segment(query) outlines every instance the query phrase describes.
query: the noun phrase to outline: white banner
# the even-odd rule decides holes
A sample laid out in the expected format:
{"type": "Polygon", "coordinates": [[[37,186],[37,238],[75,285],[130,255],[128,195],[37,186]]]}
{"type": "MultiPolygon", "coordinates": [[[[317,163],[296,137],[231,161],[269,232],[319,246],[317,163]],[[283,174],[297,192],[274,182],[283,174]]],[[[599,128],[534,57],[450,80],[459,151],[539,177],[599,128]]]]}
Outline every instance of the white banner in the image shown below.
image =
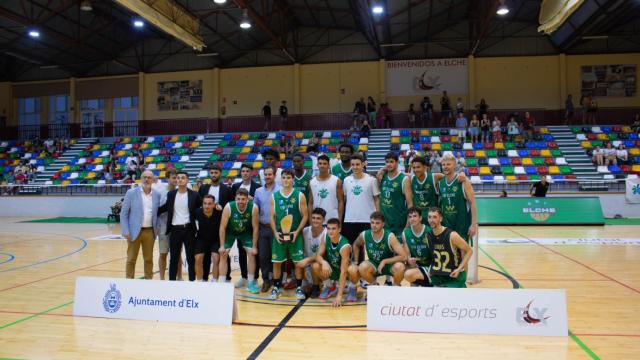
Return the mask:
{"type": "Polygon", "coordinates": [[[234,285],[229,283],[216,283],[142,280],[96,277],[77,277],[73,316],[83,316],[175,322],[223,325],[231,325],[232,321],[237,317],[234,298],[234,285]]]}
{"type": "Polygon", "coordinates": [[[460,289],[405,287],[388,287],[372,286],[367,289],[367,326],[369,330],[448,333],[546,336],[568,336],[566,300],[565,290],[485,289],[460,289]]]}
{"type": "Polygon", "coordinates": [[[627,178],[626,181],[626,202],[634,204],[640,203],[640,178],[627,178]]]}
{"type": "MultiPolygon", "coordinates": [[[[443,90],[451,94],[468,94],[468,60],[465,58],[451,58],[449,59],[431,59],[387,61],[385,65],[386,67],[386,96],[419,96],[433,94],[441,94],[443,90]]],[[[455,103],[452,99],[451,107],[455,107],[455,103]]]]}

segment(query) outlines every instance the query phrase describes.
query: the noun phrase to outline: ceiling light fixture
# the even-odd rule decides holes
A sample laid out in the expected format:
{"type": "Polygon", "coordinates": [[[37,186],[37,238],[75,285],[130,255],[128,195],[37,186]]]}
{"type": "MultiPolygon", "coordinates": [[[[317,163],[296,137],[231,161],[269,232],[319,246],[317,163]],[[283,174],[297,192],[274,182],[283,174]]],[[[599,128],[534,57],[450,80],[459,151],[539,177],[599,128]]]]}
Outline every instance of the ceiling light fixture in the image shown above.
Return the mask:
{"type": "Polygon", "coordinates": [[[28,35],[33,38],[38,38],[40,37],[40,33],[39,31],[35,29],[32,29],[28,31],[28,35]]]}
{"type": "Polygon", "coordinates": [[[384,12],[384,8],[381,5],[377,4],[372,7],[372,12],[377,15],[382,14],[384,12]]]}
{"type": "Polygon", "coordinates": [[[226,2],[226,0],[214,0],[214,3],[219,4],[225,4],[226,2]]]}
{"type": "Polygon", "coordinates": [[[510,10],[509,9],[506,5],[504,0],[500,0],[501,3],[496,12],[497,14],[498,15],[503,16],[509,13],[510,10]]]}
{"type": "Polygon", "coordinates": [[[243,16],[241,21],[239,25],[242,29],[248,29],[252,26],[249,20],[246,9],[244,9],[243,12],[243,16]]]}
{"type": "Polygon", "coordinates": [[[133,22],[133,26],[137,28],[142,28],[144,27],[144,23],[143,21],[139,19],[135,19],[133,22]]]}
{"type": "Polygon", "coordinates": [[[93,10],[92,5],[90,0],[83,0],[80,5],[80,9],[83,11],[88,12],[93,10]]]}

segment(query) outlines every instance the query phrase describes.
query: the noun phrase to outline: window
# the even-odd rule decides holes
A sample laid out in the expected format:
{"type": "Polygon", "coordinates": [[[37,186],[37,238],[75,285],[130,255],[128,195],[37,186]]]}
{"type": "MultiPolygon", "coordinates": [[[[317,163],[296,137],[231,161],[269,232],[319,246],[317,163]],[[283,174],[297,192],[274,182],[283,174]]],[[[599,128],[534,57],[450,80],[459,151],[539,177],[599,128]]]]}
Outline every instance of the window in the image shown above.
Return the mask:
{"type": "Polygon", "coordinates": [[[50,96],[49,101],[49,138],[70,137],[69,120],[69,95],[58,95],[56,96],[50,96]]]}
{"type": "Polygon", "coordinates": [[[122,98],[113,98],[113,122],[114,136],[136,136],[138,128],[138,97],[122,97],[122,98]]]}
{"type": "Polygon", "coordinates": [[[40,98],[34,97],[29,98],[18,98],[18,116],[20,137],[23,139],[31,139],[40,136],[40,117],[41,105],[40,98]]]}
{"type": "Polygon", "coordinates": [[[86,100],[81,100],[80,104],[81,112],[81,124],[82,126],[81,131],[82,137],[102,137],[104,134],[104,119],[105,115],[104,111],[105,105],[105,99],[88,99],[86,100]]]}
{"type": "Polygon", "coordinates": [[[81,110],[103,110],[105,107],[105,99],[89,99],[87,100],[81,100],[80,104],[81,110]]]}

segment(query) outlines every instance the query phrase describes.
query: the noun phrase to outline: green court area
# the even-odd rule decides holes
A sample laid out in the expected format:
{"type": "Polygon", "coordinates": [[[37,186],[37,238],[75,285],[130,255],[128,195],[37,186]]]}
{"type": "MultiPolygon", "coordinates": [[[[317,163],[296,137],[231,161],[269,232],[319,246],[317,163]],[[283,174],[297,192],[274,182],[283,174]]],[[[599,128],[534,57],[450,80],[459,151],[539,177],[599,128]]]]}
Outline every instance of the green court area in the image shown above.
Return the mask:
{"type": "Polygon", "coordinates": [[[55,217],[53,218],[37,219],[33,220],[23,221],[20,223],[78,223],[76,224],[85,223],[100,224],[115,223],[113,220],[109,221],[108,222],[106,217],[55,217]]]}

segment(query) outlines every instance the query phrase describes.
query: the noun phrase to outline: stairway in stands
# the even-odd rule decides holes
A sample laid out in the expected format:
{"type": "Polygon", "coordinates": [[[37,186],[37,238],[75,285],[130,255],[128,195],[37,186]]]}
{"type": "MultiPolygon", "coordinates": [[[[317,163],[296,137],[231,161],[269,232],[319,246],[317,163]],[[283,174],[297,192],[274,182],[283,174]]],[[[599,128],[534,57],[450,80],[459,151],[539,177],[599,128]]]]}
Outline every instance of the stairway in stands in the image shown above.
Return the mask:
{"type": "Polygon", "coordinates": [[[590,158],[577,140],[575,135],[568,126],[548,126],[549,132],[554,138],[578,181],[580,190],[587,191],[606,191],[608,188],[603,180],[602,175],[598,173],[590,158]]]}
{"type": "Polygon", "coordinates": [[[79,138],[77,142],[68,149],[57,159],[49,166],[45,168],[45,170],[39,173],[36,178],[36,184],[44,184],[48,180],[65,165],[66,165],[73,159],[90,144],[94,144],[97,140],[97,138],[79,138]]]}
{"type": "Polygon", "coordinates": [[[384,156],[390,151],[391,139],[391,129],[373,129],[370,134],[367,155],[367,159],[368,165],[366,171],[370,173],[378,170],[384,166],[384,156]]]}
{"type": "Polygon", "coordinates": [[[195,152],[190,156],[190,160],[185,166],[184,170],[188,172],[190,181],[196,181],[198,175],[205,165],[207,164],[210,157],[213,152],[217,147],[220,141],[225,134],[215,134],[205,135],[205,138],[195,152]]]}

